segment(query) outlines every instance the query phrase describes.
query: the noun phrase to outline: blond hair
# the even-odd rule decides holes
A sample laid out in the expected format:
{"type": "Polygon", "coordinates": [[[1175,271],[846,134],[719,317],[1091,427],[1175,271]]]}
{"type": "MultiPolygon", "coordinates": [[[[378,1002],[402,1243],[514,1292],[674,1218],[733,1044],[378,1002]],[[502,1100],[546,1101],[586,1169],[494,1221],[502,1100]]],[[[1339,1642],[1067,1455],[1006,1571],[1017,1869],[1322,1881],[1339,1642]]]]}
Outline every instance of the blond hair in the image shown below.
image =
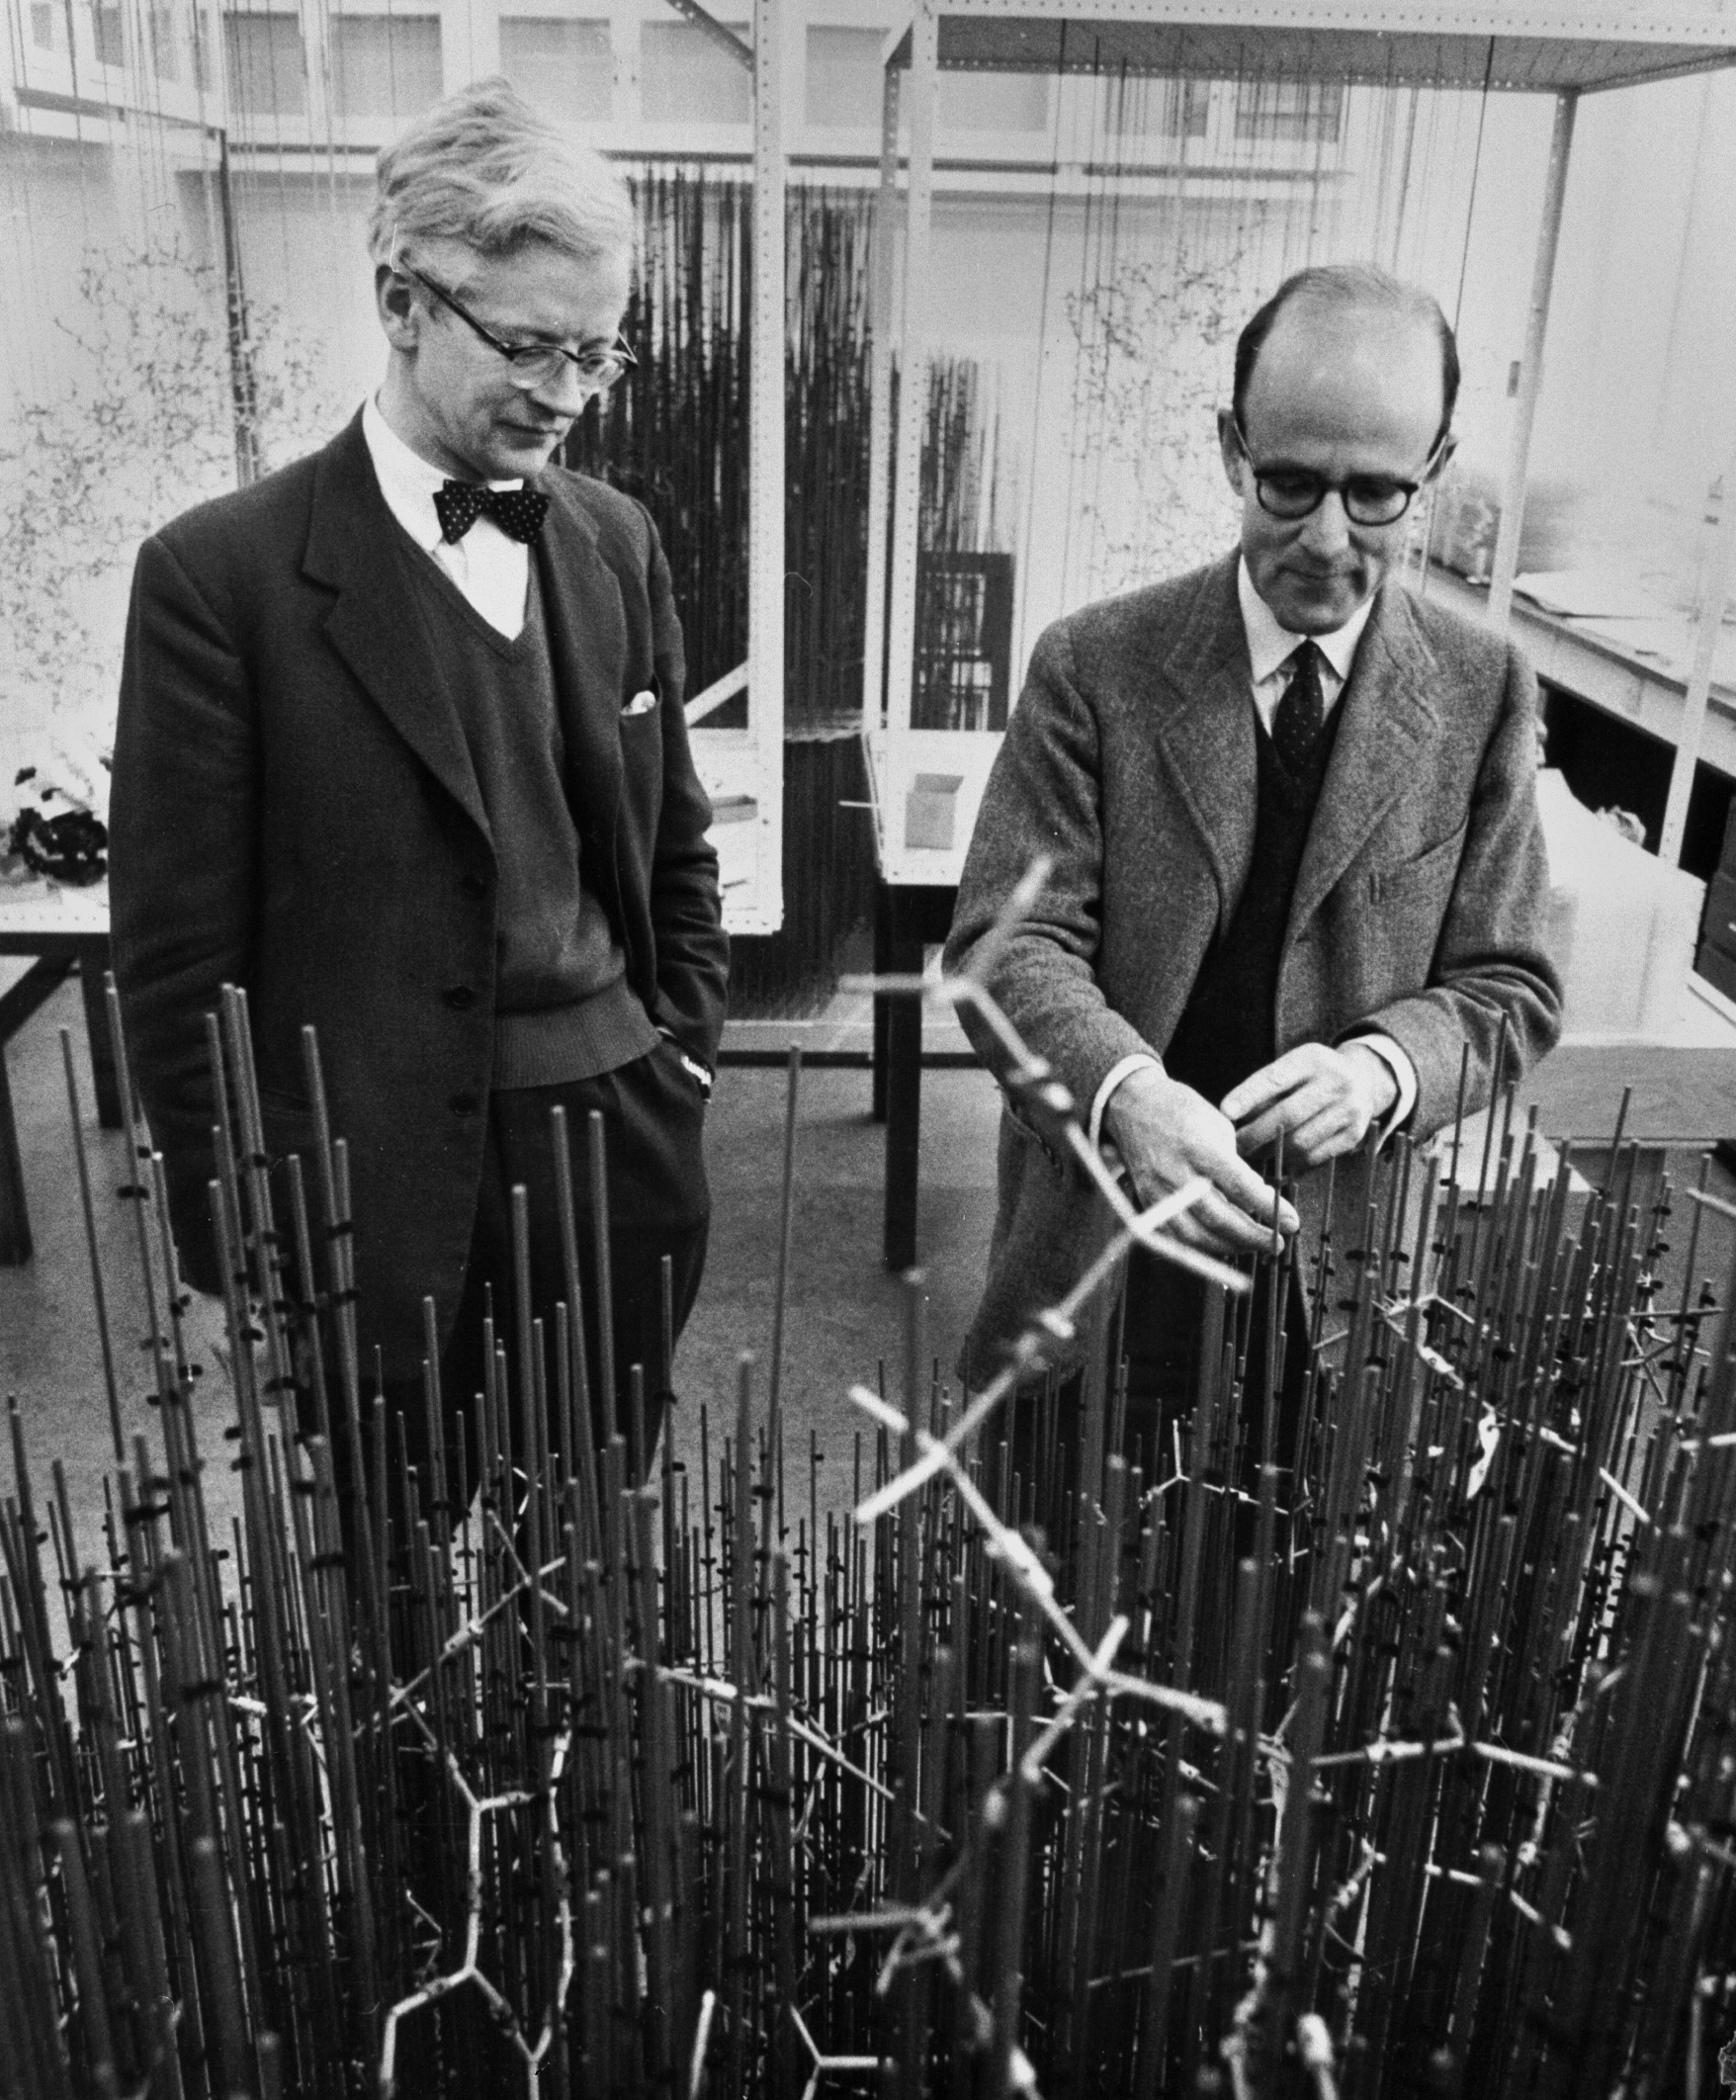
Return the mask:
{"type": "Polygon", "coordinates": [[[376,196],[368,227],[369,252],[375,263],[391,263],[435,241],[457,241],[483,256],[498,256],[535,241],[581,260],[630,258],[635,244],[635,216],[627,187],[600,153],[572,141],[529,105],[504,78],[496,76],[477,82],[430,109],[378,156],[376,196]]]}

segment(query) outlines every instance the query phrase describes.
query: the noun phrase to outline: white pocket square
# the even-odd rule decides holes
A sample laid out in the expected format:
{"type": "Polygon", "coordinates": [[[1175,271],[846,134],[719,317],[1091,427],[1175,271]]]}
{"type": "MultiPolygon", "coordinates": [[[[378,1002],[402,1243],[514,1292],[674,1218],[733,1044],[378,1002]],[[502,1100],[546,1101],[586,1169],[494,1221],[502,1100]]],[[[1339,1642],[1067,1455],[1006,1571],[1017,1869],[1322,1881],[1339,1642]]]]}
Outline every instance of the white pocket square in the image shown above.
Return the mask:
{"type": "Polygon", "coordinates": [[[653,711],[657,704],[657,696],[652,689],[644,689],[634,695],[622,710],[623,718],[638,717],[653,711]]]}

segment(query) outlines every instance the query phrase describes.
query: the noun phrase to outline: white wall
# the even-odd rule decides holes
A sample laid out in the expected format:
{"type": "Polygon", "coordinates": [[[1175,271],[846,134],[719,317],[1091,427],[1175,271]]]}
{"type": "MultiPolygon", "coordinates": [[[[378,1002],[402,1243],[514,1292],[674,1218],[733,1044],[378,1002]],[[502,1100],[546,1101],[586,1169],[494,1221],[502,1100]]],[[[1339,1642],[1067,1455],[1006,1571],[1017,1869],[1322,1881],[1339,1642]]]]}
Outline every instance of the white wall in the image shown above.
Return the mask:
{"type": "MultiPolygon", "coordinates": [[[[1466,375],[1459,423],[1467,472],[1499,475],[1511,412],[1507,377],[1520,350],[1549,130],[1549,105],[1520,96],[1352,97],[1342,150],[1235,147],[1231,89],[1212,90],[1209,137],[1189,142],[1188,180],[1118,183],[1083,172],[1090,161],[1173,158],[1177,143],[1110,131],[1100,83],[1026,82],[1012,99],[966,77],[948,82],[940,114],[933,326],[938,346],[990,374],[1003,438],[1001,489],[1020,566],[1020,660],[1042,623],[1083,598],[1228,543],[1235,519],[1215,463],[1210,407],[1227,389],[1234,328],[1289,268],[1332,256],[1370,255],[1431,286],[1458,320],[1466,375]],[[1137,347],[1098,366],[1111,391],[1093,406],[1078,399],[1081,312],[1101,303],[1117,287],[1153,346],[1145,371],[1137,347]],[[1184,298],[1160,295],[1181,260],[1194,272],[1184,298]],[[1241,167],[1219,181],[1196,171],[1241,152],[1241,167]]],[[[141,530],[229,479],[229,416],[208,141],[195,130],[158,121],[144,93],[127,123],[45,118],[19,102],[0,129],[0,464],[16,483],[37,417],[62,442],[81,405],[112,417],[101,479],[55,484],[77,510],[67,545],[103,544],[108,561],[33,596],[29,516],[0,485],[0,530],[14,535],[0,589],[0,816],[10,807],[12,774],[56,741],[90,753],[105,735],[132,549],[141,530]],[[129,342],[120,309],[145,256],[182,258],[139,293],[145,342],[129,342]],[[179,425],[161,396],[178,340],[205,360],[185,373],[179,425]],[[159,383],[123,389],[118,421],[115,376],[130,356],[159,383]],[[87,264],[110,293],[94,342],[87,264]]],[[[1736,445],[1730,345],[1736,341],[1736,76],[1589,98],[1580,113],[1535,455],[1534,523],[1552,561],[1612,560],[1681,597],[1692,577],[1706,485],[1736,445]]],[[[363,238],[370,159],[315,78],[304,117],[242,119],[235,133],[235,216],[262,368],[282,393],[264,435],[270,456],[305,450],[350,414],[382,365],[363,238]]],[[[505,0],[513,17],[553,11],[608,25],[614,74],[607,98],[587,74],[585,135],[615,152],[703,150],[743,160],[748,142],[725,58],[716,109],[678,125],[646,122],[642,27],[673,22],[660,0],[505,0]]],[[[850,66],[888,11],[882,0],[809,0],[812,26],[857,36],[809,86],[803,38],[793,85],[800,174],[863,182],[876,148],[871,96],[850,66]]],[[[440,0],[444,84],[498,56],[499,37],[477,32],[489,0],[440,0]]],[[[376,144],[411,113],[359,122],[376,144]]],[[[704,94],[696,59],[682,92],[704,94]]]]}
{"type": "Polygon", "coordinates": [[[99,753],[107,748],[132,551],[143,531],[234,481],[220,283],[214,275],[199,156],[0,132],[0,264],[6,288],[0,303],[0,822],[12,812],[14,775],[33,764],[70,793],[104,799],[99,753]]]}

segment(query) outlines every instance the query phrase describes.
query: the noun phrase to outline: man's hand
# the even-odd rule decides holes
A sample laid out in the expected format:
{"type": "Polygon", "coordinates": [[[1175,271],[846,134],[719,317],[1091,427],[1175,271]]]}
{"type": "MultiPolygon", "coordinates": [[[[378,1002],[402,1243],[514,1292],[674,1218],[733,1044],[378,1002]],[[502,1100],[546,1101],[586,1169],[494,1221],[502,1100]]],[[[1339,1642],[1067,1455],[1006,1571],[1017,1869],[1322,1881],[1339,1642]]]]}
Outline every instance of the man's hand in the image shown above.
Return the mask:
{"type": "Polygon", "coordinates": [[[1267,1150],[1281,1132],[1285,1133],[1285,1167],[1311,1168],[1359,1148],[1370,1126],[1390,1112],[1399,1097],[1396,1078],[1384,1058],[1364,1044],[1353,1040],[1339,1049],[1318,1042],[1302,1044],[1251,1076],[1224,1097],[1222,1112],[1236,1127],[1237,1147],[1246,1158],[1267,1150]]]}
{"type": "Polygon", "coordinates": [[[1203,1096],[1148,1066],[1130,1073],[1110,1097],[1103,1114],[1104,1134],[1113,1141],[1131,1178],[1137,1199],[1147,1206],[1198,1175],[1212,1181],[1211,1191],[1168,1228],[1179,1241],[1203,1251],[1227,1257],[1269,1249],[1275,1219],[1280,1232],[1294,1234],[1299,1222],[1296,1212],[1238,1156],[1233,1124],[1203,1096]]]}

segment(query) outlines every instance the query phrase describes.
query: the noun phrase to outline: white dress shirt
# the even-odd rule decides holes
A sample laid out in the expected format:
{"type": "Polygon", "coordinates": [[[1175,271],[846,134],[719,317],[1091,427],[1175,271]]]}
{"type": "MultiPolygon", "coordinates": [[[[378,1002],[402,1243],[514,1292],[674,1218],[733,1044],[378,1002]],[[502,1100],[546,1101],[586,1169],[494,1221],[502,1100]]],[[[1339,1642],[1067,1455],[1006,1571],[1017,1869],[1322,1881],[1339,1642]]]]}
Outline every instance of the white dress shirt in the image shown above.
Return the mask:
{"type": "MultiPolygon", "coordinates": [[[[1252,697],[1262,726],[1270,736],[1278,704],[1296,670],[1291,657],[1304,638],[1284,629],[1255,587],[1245,558],[1238,564],[1238,592],[1252,671],[1252,697]]],[[[1338,630],[1312,637],[1322,654],[1320,676],[1324,714],[1330,715],[1347,684],[1355,653],[1373,606],[1370,598],[1338,630]]],[[[1402,1125],[1414,1108],[1418,1087],[1415,1069],[1407,1053],[1391,1037],[1372,1031],[1354,1037],[1376,1053],[1391,1070],[1397,1087],[1397,1098],[1386,1120],[1382,1135],[1402,1125]]],[[[1163,1070],[1160,1058],[1135,1052],[1115,1063],[1099,1086],[1091,1107],[1089,1135],[1093,1145],[1100,1145],[1103,1115],[1114,1092],[1132,1072],[1145,1068],[1163,1070]]]]}
{"type": "MultiPolygon", "coordinates": [[[[491,517],[478,517],[460,542],[445,542],[432,498],[449,477],[441,468],[429,464],[394,432],[371,395],[363,408],[363,433],[383,495],[394,518],[417,544],[442,567],[477,612],[507,639],[515,639],[523,628],[529,579],[529,548],[501,531],[491,517]]],[[[488,481],[489,488],[508,490],[523,486],[522,480],[488,481]]]]}

